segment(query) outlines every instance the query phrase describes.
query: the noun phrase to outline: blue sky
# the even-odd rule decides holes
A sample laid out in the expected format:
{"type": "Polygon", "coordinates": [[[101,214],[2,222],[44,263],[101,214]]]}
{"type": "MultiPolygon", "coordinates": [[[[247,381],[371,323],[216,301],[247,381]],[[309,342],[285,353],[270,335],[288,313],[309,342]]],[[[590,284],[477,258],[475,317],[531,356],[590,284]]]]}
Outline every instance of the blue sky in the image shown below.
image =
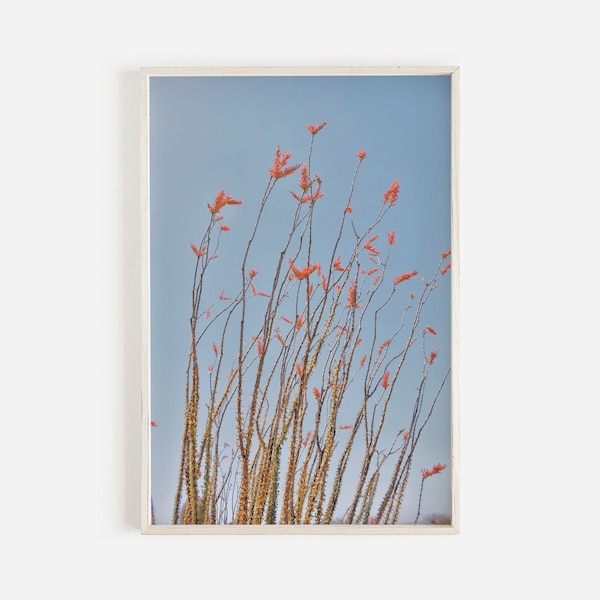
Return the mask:
{"type": "MultiPolygon", "coordinates": [[[[381,197],[395,178],[401,182],[398,202],[377,230],[379,248],[384,248],[385,233],[395,228],[397,240],[390,259],[390,273],[397,274],[417,270],[420,275],[407,283],[386,316],[386,327],[395,328],[409,292],[419,293],[422,288],[421,277],[433,274],[442,252],[450,248],[450,78],[446,76],[358,76],[234,77],[152,77],[150,80],[151,352],[151,418],[159,425],[152,429],[152,493],[158,523],[170,523],[177,478],[185,399],[185,372],[189,347],[189,323],[192,277],[196,260],[189,243],[199,244],[210,217],[207,206],[222,189],[245,204],[223,210],[224,222],[232,229],[222,236],[220,263],[206,285],[206,293],[233,295],[239,282],[239,257],[269,178],[269,171],[276,147],[292,152],[291,163],[306,163],[311,137],[305,126],[327,121],[326,127],[315,136],[310,169],[322,178],[324,197],[315,204],[315,256],[331,246],[331,232],[346,205],[359,149],[367,151],[354,188],[352,221],[358,231],[365,228],[381,205],[381,197]]],[[[411,480],[400,519],[411,523],[415,516],[421,468],[450,463],[450,386],[448,381],[415,455],[411,480]]],[[[272,255],[278,254],[295,202],[288,191],[299,192],[297,174],[278,182],[269,205],[268,218],[262,225],[250,259],[262,269],[256,287],[267,286],[272,255]]],[[[428,304],[421,324],[434,326],[439,335],[426,343],[441,351],[431,372],[431,391],[450,362],[450,278],[445,277],[428,304]]],[[[450,513],[450,468],[427,480],[421,514],[450,513]]],[[[408,402],[418,385],[423,361],[417,354],[408,364],[397,393],[408,402]]],[[[396,429],[404,426],[402,410],[398,407],[396,429]]]]}

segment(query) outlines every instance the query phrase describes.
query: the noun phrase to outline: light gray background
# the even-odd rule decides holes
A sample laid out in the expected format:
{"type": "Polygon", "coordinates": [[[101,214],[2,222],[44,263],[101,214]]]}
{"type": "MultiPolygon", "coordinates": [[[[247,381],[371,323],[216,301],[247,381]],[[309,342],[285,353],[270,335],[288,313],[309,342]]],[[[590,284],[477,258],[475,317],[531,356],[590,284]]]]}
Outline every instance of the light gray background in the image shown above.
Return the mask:
{"type": "Polygon", "coordinates": [[[387,597],[454,598],[597,597],[598,481],[598,352],[597,229],[600,97],[596,73],[600,47],[592,2],[427,2],[305,2],[299,6],[261,0],[249,3],[148,2],[34,2],[5,7],[0,30],[2,81],[0,120],[1,274],[0,319],[2,371],[0,432],[2,545],[1,595],[8,598],[161,598],[211,594],[226,598],[387,597]],[[139,144],[138,67],[143,66],[253,65],[461,65],[461,535],[449,537],[144,537],[139,534],[139,144]],[[291,576],[296,564],[303,576],[291,576]]]}

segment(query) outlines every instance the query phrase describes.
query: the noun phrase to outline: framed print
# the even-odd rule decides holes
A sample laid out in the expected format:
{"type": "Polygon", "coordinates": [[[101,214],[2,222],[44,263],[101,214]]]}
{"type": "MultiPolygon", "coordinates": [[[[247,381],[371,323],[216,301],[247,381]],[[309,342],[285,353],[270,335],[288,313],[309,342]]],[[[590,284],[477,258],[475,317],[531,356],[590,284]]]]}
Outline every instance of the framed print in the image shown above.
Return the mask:
{"type": "Polygon", "coordinates": [[[142,69],[142,237],[143,243],[142,532],[148,534],[387,534],[456,533],[458,529],[458,464],[457,313],[458,281],[457,184],[458,68],[314,68],[142,69]]]}

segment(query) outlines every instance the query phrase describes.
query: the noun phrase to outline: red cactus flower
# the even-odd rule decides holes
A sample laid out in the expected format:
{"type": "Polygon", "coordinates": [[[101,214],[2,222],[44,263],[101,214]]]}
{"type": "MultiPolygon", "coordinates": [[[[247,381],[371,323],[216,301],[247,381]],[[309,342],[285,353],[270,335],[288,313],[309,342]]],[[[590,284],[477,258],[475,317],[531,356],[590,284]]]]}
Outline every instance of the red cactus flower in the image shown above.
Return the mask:
{"type": "Polygon", "coordinates": [[[386,339],[381,345],[378,350],[378,354],[382,354],[381,353],[384,349],[386,347],[390,344],[391,340],[392,339],[386,339]]]}
{"type": "Polygon", "coordinates": [[[391,185],[389,189],[385,193],[382,202],[387,204],[394,205],[396,202],[398,197],[400,186],[397,178],[391,185]]]}
{"type": "Polygon", "coordinates": [[[423,479],[427,478],[439,473],[445,469],[447,465],[443,465],[439,463],[435,465],[430,469],[422,469],[422,475],[423,479]]]}
{"type": "Polygon", "coordinates": [[[293,263],[292,259],[289,259],[290,268],[294,276],[299,279],[305,279],[320,267],[319,263],[310,265],[310,264],[306,267],[302,269],[297,268],[293,263]]]}
{"type": "Polygon", "coordinates": [[[290,157],[291,159],[291,152],[282,153],[281,149],[278,145],[275,155],[273,165],[269,171],[272,176],[276,179],[280,179],[286,177],[296,171],[300,166],[299,164],[295,165],[286,165],[290,157]]]}
{"type": "Polygon", "coordinates": [[[301,174],[299,186],[304,193],[300,196],[292,192],[291,193],[296,200],[300,202],[305,203],[321,198],[323,194],[321,191],[321,180],[318,175],[315,175],[314,179],[310,179],[308,165],[304,164],[301,170],[301,174]],[[317,190],[311,194],[306,194],[310,190],[314,183],[318,184],[317,190]]]}
{"type": "Polygon", "coordinates": [[[362,305],[357,304],[356,280],[355,278],[351,284],[350,289],[349,287],[348,302],[345,308],[353,308],[355,309],[362,308],[362,305]]]}
{"type": "Polygon", "coordinates": [[[206,249],[203,247],[204,248],[200,248],[196,247],[193,243],[190,243],[191,248],[196,255],[197,256],[199,257],[204,255],[206,253],[206,249]]]}
{"type": "Polygon", "coordinates": [[[348,269],[347,267],[345,268],[341,266],[341,258],[339,255],[334,262],[333,265],[334,269],[338,270],[339,271],[347,271],[348,269]]]}
{"type": "Polygon", "coordinates": [[[308,130],[312,135],[316,135],[327,123],[327,120],[315,126],[310,124],[306,126],[308,130]]]}
{"type": "Polygon", "coordinates": [[[221,190],[214,200],[214,204],[208,204],[208,208],[211,214],[215,215],[215,214],[219,213],[222,208],[228,205],[239,205],[243,203],[243,201],[234,199],[234,198],[226,194],[225,194],[224,190],[221,190]]]}
{"type": "Polygon", "coordinates": [[[390,371],[386,371],[383,376],[382,378],[382,382],[381,384],[384,389],[388,387],[389,385],[389,381],[390,371]]]}
{"type": "Polygon", "coordinates": [[[412,272],[403,274],[394,278],[394,284],[398,284],[411,278],[417,275],[418,274],[417,270],[412,272]]]}
{"type": "Polygon", "coordinates": [[[304,164],[301,169],[301,174],[300,181],[299,185],[304,192],[307,192],[310,188],[313,182],[309,176],[308,165],[304,164]]]}

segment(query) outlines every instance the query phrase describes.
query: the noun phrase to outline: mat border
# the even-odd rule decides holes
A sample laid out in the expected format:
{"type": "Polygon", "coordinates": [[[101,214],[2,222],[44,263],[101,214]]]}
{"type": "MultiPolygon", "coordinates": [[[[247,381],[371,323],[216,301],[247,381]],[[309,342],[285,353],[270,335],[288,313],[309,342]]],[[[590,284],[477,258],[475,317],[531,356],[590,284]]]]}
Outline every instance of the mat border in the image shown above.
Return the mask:
{"type": "Polygon", "coordinates": [[[141,201],[141,386],[141,533],[145,535],[405,535],[450,535],[459,533],[459,397],[458,364],[459,348],[458,335],[460,260],[458,223],[459,219],[459,66],[435,66],[345,67],[144,67],[140,69],[141,91],[141,179],[140,183],[141,201]],[[189,77],[195,76],[422,76],[450,76],[451,84],[451,246],[452,250],[451,289],[451,451],[452,505],[450,525],[380,525],[373,527],[357,525],[158,525],[151,522],[150,392],[150,232],[149,209],[149,85],[151,77],[189,77]]]}

